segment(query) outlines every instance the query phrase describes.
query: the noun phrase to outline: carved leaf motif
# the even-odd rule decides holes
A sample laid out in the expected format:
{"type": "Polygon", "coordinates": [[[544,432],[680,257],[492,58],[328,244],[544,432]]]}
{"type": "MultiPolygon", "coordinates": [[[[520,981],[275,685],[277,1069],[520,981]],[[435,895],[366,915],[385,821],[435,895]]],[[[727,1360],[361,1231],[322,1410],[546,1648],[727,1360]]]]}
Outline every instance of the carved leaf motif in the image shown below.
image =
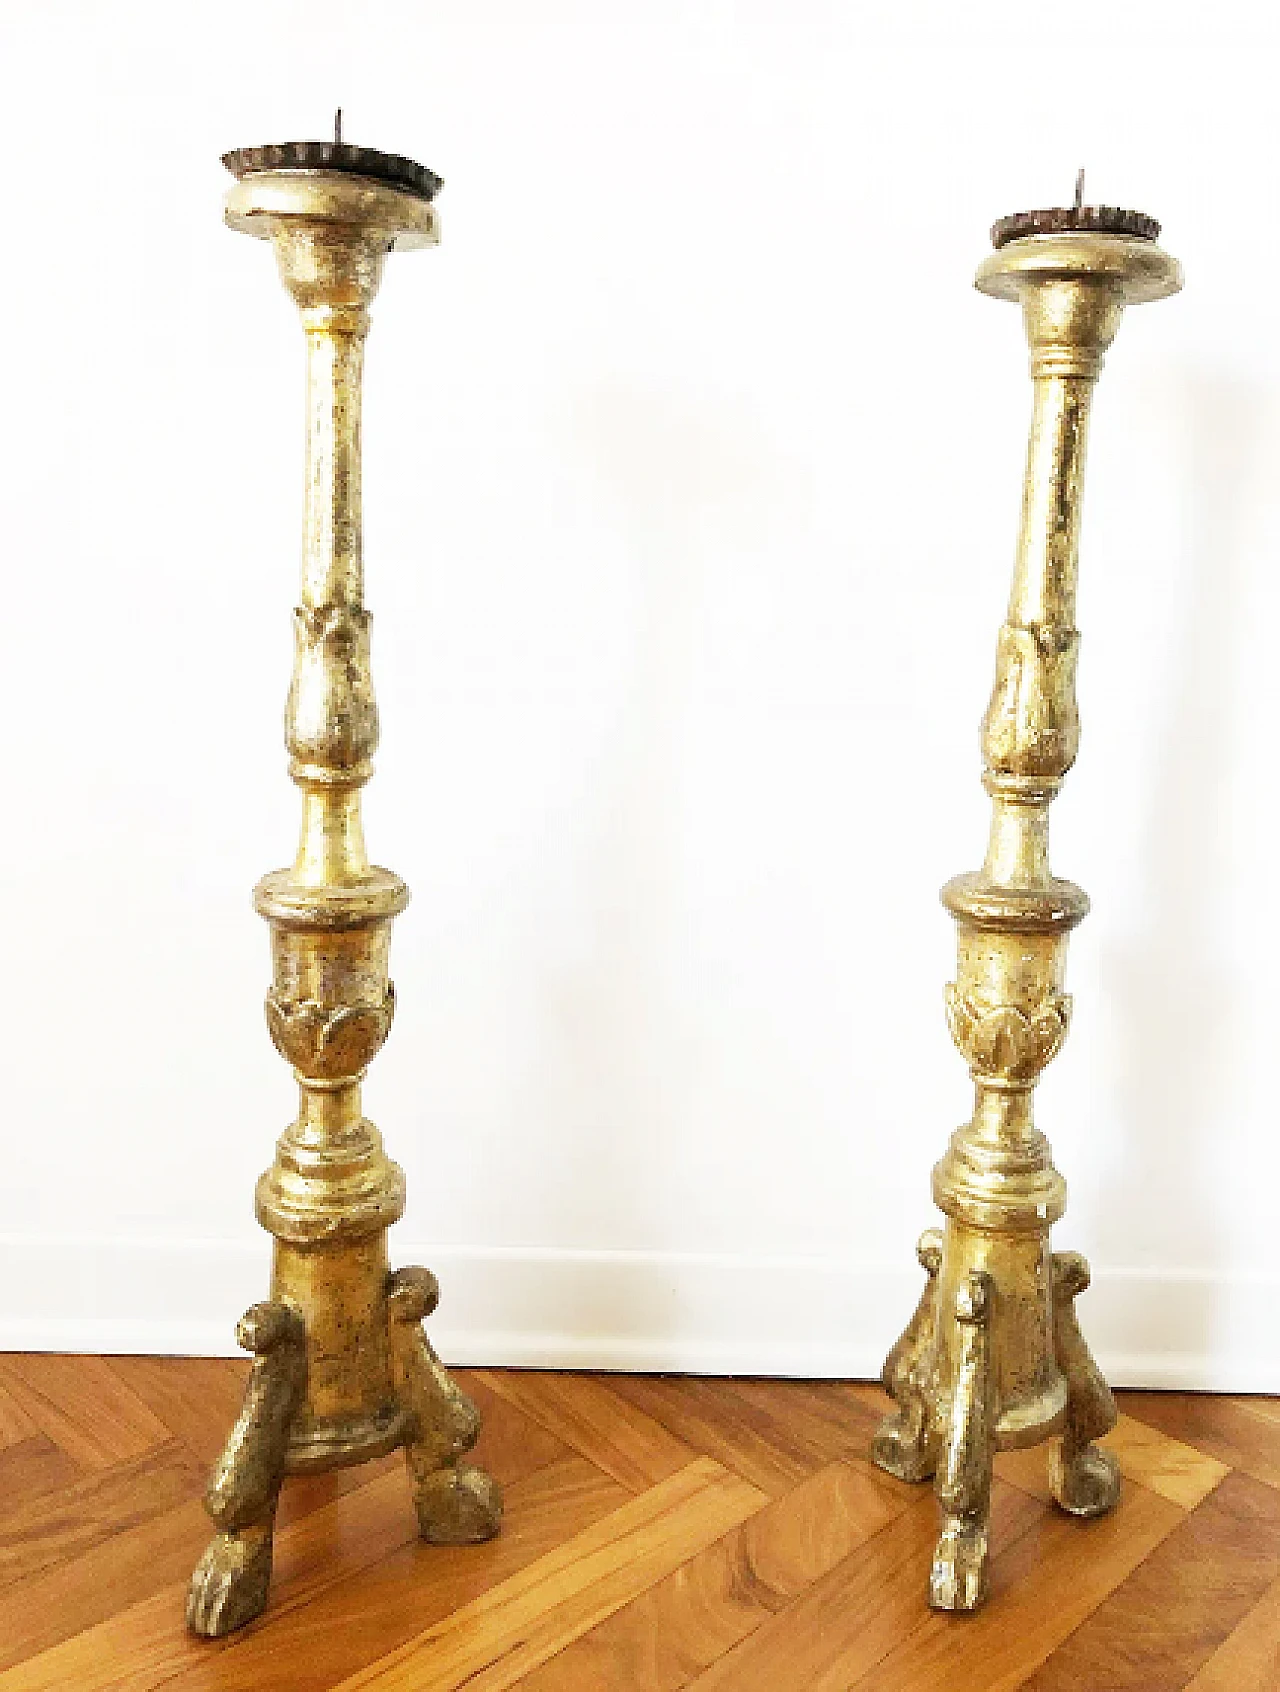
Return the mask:
{"type": "Polygon", "coordinates": [[[1033,1081],[1061,1048],[1069,1026],[1072,1000],[1066,995],[1055,995],[1030,1014],[1009,1004],[986,1008],[963,997],[953,983],[947,987],[946,1002],[951,1035],[976,1076],[1013,1081],[1033,1081]]]}
{"type": "Polygon", "coordinates": [[[304,1077],[336,1081],[363,1072],[386,1039],[394,1012],[394,987],[389,982],[382,1005],[359,1005],[327,1009],[315,1000],[288,1000],[269,992],[265,1004],[268,1028],[278,1050],[304,1077]]]}
{"type": "Polygon", "coordinates": [[[1060,778],[1071,768],[1078,750],[1079,722],[1074,686],[1080,636],[1074,629],[1051,625],[1024,626],[1005,623],[999,634],[995,683],[983,726],[984,755],[991,770],[1024,776],[1060,778]]]}

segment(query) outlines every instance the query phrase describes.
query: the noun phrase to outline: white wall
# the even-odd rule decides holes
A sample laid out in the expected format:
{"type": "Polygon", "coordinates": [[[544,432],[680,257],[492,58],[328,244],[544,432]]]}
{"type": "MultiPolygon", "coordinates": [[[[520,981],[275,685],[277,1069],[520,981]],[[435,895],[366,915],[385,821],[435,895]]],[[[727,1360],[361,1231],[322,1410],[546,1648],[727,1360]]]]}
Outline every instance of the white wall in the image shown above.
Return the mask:
{"type": "Polygon", "coordinates": [[[1182,298],[1129,314],[1099,393],[1084,538],[1083,757],[1055,811],[1055,864],[1095,898],[1070,960],[1077,1021],[1042,1088],[1040,1116],[1073,1192],[1058,1238],[1093,1258],[1085,1320],[1104,1364],[1125,1382],[1280,1389],[1275,1058],[1280,907],[1272,892],[1280,717],[1280,342],[1275,333],[1277,40],[1224,7],[1034,8],[514,0],[405,5],[8,2],[0,13],[4,347],[0,455],[4,756],[0,1344],[99,1349],[228,1349],[239,1308],[265,1292],[268,1244],[251,1219],[251,1186],[291,1108],[291,1084],[262,1027],[268,937],[248,905],[252,882],[292,853],[296,804],[280,742],[301,493],[301,334],[266,250],[221,228],[222,149],[324,132],[341,101],[350,139],[420,157],[444,174],[442,248],[391,261],[371,344],[366,439],[367,555],[385,743],[367,808],[373,848],[416,889],[394,944],[400,1014],[367,1096],[411,1187],[393,1253],[441,1271],[440,1346],[460,1360],[872,1373],[916,1297],[913,1239],[932,1218],[927,1174],[969,1099],[941,1014],[953,938],[935,888],[979,859],[986,829],[976,744],[1011,558],[1029,394],[1019,317],[969,286],[996,215],[1063,198],[1084,162],[1091,196],[1155,212],[1189,276],[1182,298]]]}

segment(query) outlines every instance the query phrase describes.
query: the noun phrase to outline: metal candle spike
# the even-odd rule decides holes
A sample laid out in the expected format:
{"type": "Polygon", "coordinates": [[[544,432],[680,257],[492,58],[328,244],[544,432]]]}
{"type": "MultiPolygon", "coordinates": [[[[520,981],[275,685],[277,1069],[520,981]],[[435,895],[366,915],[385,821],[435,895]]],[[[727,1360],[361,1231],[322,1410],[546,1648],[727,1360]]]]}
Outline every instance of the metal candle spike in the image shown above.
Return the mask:
{"type": "Polygon", "coordinates": [[[1127,304],[1164,298],[1181,287],[1180,266],[1155,243],[1160,226],[1142,214],[1083,204],[1080,182],[1075,206],[1005,218],[991,231],[995,250],[979,268],[976,285],[983,293],[1021,303],[1030,347],[1034,398],[1018,546],[1009,612],[998,637],[995,684],[983,725],[984,783],[994,808],[984,868],[949,882],[941,897],[958,924],[958,973],[946,996],[949,1027],[975,1082],[975,1110],[933,1172],[933,1194],[947,1222],[923,1235],[916,1252],[928,1278],[915,1314],[885,1363],[882,1380],[896,1404],[872,1443],[877,1464],[907,1481],[934,1479],[943,1522],[930,1573],[929,1601],[940,1610],[973,1610],[985,1596],[992,1464],[995,1451],[1056,1439],[1049,1462],[1052,1497],[1079,1517],[1104,1514],[1119,1500],[1119,1474],[1113,1455],[1091,1443],[1115,1425],[1116,1406],[1078,1328],[1073,1300],[1089,1283],[1089,1269],[1079,1254],[1050,1252],[1050,1227],[1064,1212],[1066,1188],[1032,1119],[1033,1086],[1066,1037],[1072,1003],[1062,989],[1067,938],[1089,909],[1083,890],[1051,874],[1048,853],[1048,810],[1077,754],[1078,724],[1074,687],[1078,639],[1075,620],[1079,520],[1089,408],[1102,361],[1127,304]]]}
{"type": "Polygon", "coordinates": [[[437,1302],[436,1278],[422,1268],[389,1272],[385,1230],[404,1212],[404,1179],[361,1110],[360,1083],[390,1028],[395,997],[387,974],[391,921],[406,905],[409,891],[399,877],[368,862],[361,824],[360,789],[370,777],[379,728],[370,672],[370,617],[363,605],[360,430],[362,359],[369,314],[387,253],[435,244],[437,176],[409,159],[343,143],[339,118],[334,139],[233,151],[223,161],[237,178],[224,207],[230,228],[272,241],[282,280],[300,308],[306,339],[307,432],[301,604],[294,614],[295,661],[285,717],[290,772],[302,795],[301,837],[294,865],[266,876],[255,891],[256,908],[271,926],[275,981],[265,1003],[270,1034],[300,1083],[300,1109],[257,1187],[256,1215],[275,1240],[271,1298],[247,1311],[237,1337],[254,1358],[241,1413],[210,1479],[205,1501],[217,1531],[191,1579],[187,1624],[200,1635],[222,1635],[252,1620],[266,1604],[277,1498],[285,1476],[352,1465],[404,1447],[422,1538],[440,1543],[478,1542],[498,1531],[502,1503],[492,1479],[462,1460],[480,1431],[478,1413],[446,1374],[420,1326],[437,1302]]]}

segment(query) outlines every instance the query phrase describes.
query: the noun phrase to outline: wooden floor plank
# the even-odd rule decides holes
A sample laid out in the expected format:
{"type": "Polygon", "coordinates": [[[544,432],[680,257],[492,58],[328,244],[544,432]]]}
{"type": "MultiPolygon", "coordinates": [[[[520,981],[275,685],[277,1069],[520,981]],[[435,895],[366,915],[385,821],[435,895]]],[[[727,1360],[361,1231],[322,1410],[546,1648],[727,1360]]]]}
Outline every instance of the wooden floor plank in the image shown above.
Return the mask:
{"type": "Polygon", "coordinates": [[[629,1496],[620,1485],[577,1456],[569,1456],[509,1487],[502,1534],[484,1545],[449,1548],[429,1546],[412,1537],[387,1556],[358,1569],[340,1568],[324,1587],[312,1586],[308,1602],[291,1602],[288,1584],[281,1585],[266,1616],[241,1636],[213,1652],[195,1647],[178,1677],[165,1685],[186,1692],[329,1692],[335,1682],[369,1665],[618,1508],[629,1496]]]}
{"type": "Polygon", "coordinates": [[[665,1427],[633,1403],[627,1403],[611,1388],[608,1376],[526,1370],[481,1372],[480,1379],[490,1388],[630,1490],[639,1491],[662,1480],[688,1464],[696,1454],[665,1427]]]}
{"type": "MultiPolygon", "coordinates": [[[[1230,1472],[1226,1464],[1125,1414],[1121,1416],[1116,1427],[1100,1443],[1116,1455],[1125,1483],[1144,1487],[1187,1510],[1194,1508],[1230,1472]]],[[[1049,1488],[1049,1460],[1051,1445],[1047,1443],[997,1454],[996,1471],[1004,1480],[1047,1502],[1051,1496],[1049,1488]]]]}
{"type": "Polygon", "coordinates": [[[1224,1463],[1125,1414],[1120,1416],[1117,1425],[1100,1443],[1115,1454],[1124,1477],[1141,1484],[1185,1509],[1195,1509],[1231,1471],[1224,1463]]]}
{"type": "Polygon", "coordinates": [[[1186,1685],[1185,1692],[1274,1692],[1280,1685],[1280,1579],[1277,1579],[1186,1685]]]}
{"type": "MultiPolygon", "coordinates": [[[[78,1692],[116,1692],[116,1688],[147,1692],[173,1681],[185,1668],[200,1669],[227,1649],[227,1642],[199,1642],[187,1635],[182,1621],[187,1577],[183,1577],[130,1606],[113,1611],[108,1618],[0,1674],[0,1688],[40,1688],[42,1692],[74,1686],[78,1692]]],[[[353,1568],[389,1552],[413,1530],[397,1506],[398,1477],[389,1477],[340,1499],[282,1532],[277,1539],[277,1573],[272,1596],[274,1609],[305,1602],[353,1568]],[[287,1577],[280,1574],[286,1548],[293,1554],[287,1577]]],[[[208,1532],[201,1528],[193,1546],[192,1568],[208,1532]]]]}
{"type": "Polygon", "coordinates": [[[1014,1692],[1186,1516],[1176,1505],[1143,1488],[1132,1487],[1112,1515],[1083,1522],[1054,1509],[1043,1509],[1031,1528],[993,1557],[990,1598],[981,1610],[964,1618],[931,1612],[868,1673],[845,1684],[867,1692],[1014,1692]]]}
{"type": "Polygon", "coordinates": [[[1049,1444],[1036,1445],[996,1453],[994,1468],[995,1475],[1007,1484],[1015,1487],[1048,1506],[1052,1501],[1048,1472],[1049,1444]]]}
{"type": "Polygon", "coordinates": [[[907,1502],[869,1464],[854,1461],[831,1464],[770,1504],[518,1682],[524,1692],[675,1692],[907,1508],[907,1502]]]}
{"type": "Polygon", "coordinates": [[[172,1439],[168,1428],[101,1358],[58,1354],[18,1354],[0,1357],[0,1384],[43,1433],[85,1469],[102,1469],[138,1457],[172,1439]]]}
{"type": "MultiPolygon", "coordinates": [[[[796,1599],[767,1618],[742,1641],[687,1684],[701,1692],[844,1692],[856,1677],[886,1656],[927,1614],[925,1597],[929,1564],[938,1529],[936,1505],[928,1491],[920,1491],[910,1507],[814,1583],[796,1599]]],[[[1003,1543],[1027,1532],[1045,1509],[1021,1492],[997,1483],[993,1493],[993,1528],[1003,1543]]],[[[908,1692],[910,1681],[895,1682],[895,1692],[908,1692]]]]}
{"type": "Polygon", "coordinates": [[[752,1377],[731,1377],[725,1384],[735,1393],[774,1415],[782,1415],[788,1424],[805,1435],[816,1448],[831,1451],[865,1453],[878,1426],[892,1406],[880,1386],[867,1383],[792,1380],[752,1377]]]}
{"type": "Polygon", "coordinates": [[[15,1583],[67,1558],[78,1556],[133,1526],[199,1496],[204,1484],[203,1469],[184,1448],[171,1441],[111,1470],[85,1474],[70,1485],[0,1511],[0,1584],[15,1583]]]}
{"type": "Polygon", "coordinates": [[[711,1456],[769,1494],[777,1496],[848,1449],[848,1442],[829,1435],[817,1445],[790,1425],[781,1408],[762,1407],[734,1390],[732,1382],[701,1377],[616,1376],[613,1389],[632,1405],[658,1421],[693,1450],[711,1456]]]}
{"type": "Polygon", "coordinates": [[[894,1407],[879,1381],[824,1380],[796,1381],[815,1402],[824,1402],[831,1412],[838,1415],[855,1429],[859,1439],[868,1445],[880,1424],[894,1407]]]}
{"type": "Polygon", "coordinates": [[[37,1435],[39,1431],[36,1425],[22,1409],[19,1402],[0,1385],[0,1452],[33,1436],[37,1435]]]}
{"type": "Polygon", "coordinates": [[[331,1504],[342,1496],[386,1478],[399,1485],[406,1501],[410,1494],[403,1453],[394,1452],[354,1467],[308,1475],[287,1477],[281,1490],[277,1518],[277,1531],[331,1504]]]}
{"type": "Polygon", "coordinates": [[[181,1442],[209,1466],[221,1453],[234,1420],[238,1416],[250,1365],[248,1358],[190,1358],[143,1356],[123,1356],[106,1359],[108,1369],[163,1422],[170,1435],[181,1442]]]}
{"type": "MultiPolygon", "coordinates": [[[[472,1459],[501,1479],[531,1472],[567,1457],[576,1449],[600,1470],[605,1466],[593,1459],[590,1452],[580,1450],[561,1427],[553,1426],[550,1419],[533,1415],[519,1391],[498,1391],[485,1370],[458,1371],[458,1381],[482,1414],[481,1437],[472,1459]]],[[[525,1372],[505,1371],[507,1376],[525,1372]]]]}
{"type": "Polygon", "coordinates": [[[1267,1484],[1280,1487],[1280,1400],[1262,1397],[1127,1391],[1116,1395],[1123,1410],[1137,1420],[1267,1484]]]}
{"type": "MultiPolygon", "coordinates": [[[[0,1670],[49,1649],[168,1586],[187,1579],[210,1531],[201,1502],[193,1500],[130,1528],[125,1526],[97,1544],[18,1582],[0,1582],[0,1670]]],[[[175,1629],[180,1619],[175,1611],[170,1620],[175,1629]]]]}
{"type": "Polygon", "coordinates": [[[25,1509],[37,1499],[71,1486],[84,1472],[63,1450],[42,1434],[36,1433],[0,1451],[0,1523],[8,1512],[25,1509]]]}
{"type": "Polygon", "coordinates": [[[1073,1692],[1085,1686],[1107,1687],[1108,1692],[1178,1692],[1280,1575],[1280,1492],[1245,1475],[1231,1474],[1161,1542],[1025,1684],[1036,1692],[1073,1692]]]}
{"type": "Polygon", "coordinates": [[[635,1497],[600,1523],[419,1635],[416,1639],[340,1684],[341,1692],[450,1692],[464,1684],[470,1692],[500,1692],[764,1505],[766,1495],[711,1459],[699,1457],[683,1469],[635,1497]]]}
{"type": "MultiPolygon", "coordinates": [[[[0,1674],[2,1692],[118,1692],[152,1692],[165,1685],[260,1691],[264,1687],[329,1689],[335,1680],[329,1655],[311,1655],[317,1632],[306,1614],[313,1599],[317,1617],[332,1620],[363,1571],[408,1546],[415,1555],[414,1580],[398,1592],[400,1609],[408,1612],[408,1631],[417,1631],[422,1619],[412,1608],[416,1591],[427,1599],[436,1570],[471,1561],[480,1566],[489,1547],[442,1548],[419,1546],[413,1514],[397,1474],[346,1495],[278,1534],[271,1604],[263,1619],[224,1641],[195,1641],[183,1628],[186,1578],[0,1674]]],[[[576,1496],[588,1493],[598,1515],[627,1495],[576,1458],[558,1466],[573,1471],[565,1480],[576,1496]]],[[[521,1484],[515,1485],[507,1504],[517,1521],[522,1513],[521,1484]]],[[[377,1638],[356,1661],[365,1663],[382,1648],[377,1638]]],[[[348,1608],[342,1620],[349,1630],[353,1618],[348,1608]]]]}
{"type": "Polygon", "coordinates": [[[775,1506],[744,1523],[741,1530],[745,1554],[755,1582],[769,1591],[779,1606],[791,1600],[918,1501],[920,1493],[887,1476],[864,1459],[841,1459],[800,1484],[775,1506]]]}
{"type": "Polygon", "coordinates": [[[258,1622],[225,1642],[193,1641],[181,1621],[187,1578],[210,1532],[198,1495],[239,1408],[248,1360],[6,1356],[0,1358],[0,1692],[331,1692],[334,1687],[490,1689],[518,1684],[526,1692],[851,1692],[1013,1692],[1174,1692],[1280,1692],[1280,1398],[1125,1392],[1111,1445],[1127,1480],[1119,1513],[1094,1524],[1071,1521],[1047,1503],[1047,1447],[999,1455],[992,1598],[976,1617],[942,1617],[927,1610],[924,1585],[938,1521],[933,1496],[874,1470],[865,1451],[888,1400],[874,1383],[458,1371],[484,1418],[477,1458],[504,1483],[509,1508],[502,1535],[482,1547],[434,1548],[419,1543],[401,1454],[332,1475],[290,1479],[282,1497],[271,1608],[258,1622]]]}

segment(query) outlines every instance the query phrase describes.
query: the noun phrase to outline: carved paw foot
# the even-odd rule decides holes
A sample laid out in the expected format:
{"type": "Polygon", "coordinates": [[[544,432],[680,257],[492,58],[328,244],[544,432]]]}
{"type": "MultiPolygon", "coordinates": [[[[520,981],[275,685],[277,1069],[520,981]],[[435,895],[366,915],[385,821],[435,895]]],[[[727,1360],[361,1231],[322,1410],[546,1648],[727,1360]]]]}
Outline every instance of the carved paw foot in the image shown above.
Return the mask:
{"type": "Polygon", "coordinates": [[[958,1340],[956,1372],[937,1480],[937,1493],[942,1512],[942,1532],[936,1547],[930,1575],[929,1598],[934,1608],[950,1611],[973,1611],[985,1598],[994,1430],[997,1417],[992,1370],[990,1335],[996,1296],[995,1284],[987,1272],[971,1270],[957,1289],[954,1310],[958,1340]]]}
{"type": "Polygon", "coordinates": [[[1102,1515],[1114,1508],[1119,1499],[1121,1487],[1119,1467],[1114,1454],[1090,1443],[1068,1458],[1061,1442],[1051,1451],[1049,1482],[1052,1495],[1061,1508],[1074,1515],[1087,1518],[1102,1515]]]}
{"type": "Polygon", "coordinates": [[[1050,1458],[1050,1485],[1053,1498],[1065,1510],[1080,1517],[1093,1517],[1108,1512],[1118,1501],[1121,1484],[1115,1456],[1091,1443],[1116,1425],[1117,1411],[1112,1394],[1097,1367],[1078,1327],[1074,1299],[1089,1286],[1090,1272],[1084,1257],[1067,1251],[1053,1255],[1055,1355],[1068,1386],[1068,1406],[1062,1438],[1050,1458]]]}
{"type": "Polygon", "coordinates": [[[191,1631],[203,1637],[221,1637],[248,1623],[262,1612],[266,1604],[272,1565],[272,1534],[252,1529],[237,1533],[218,1533],[210,1542],[193,1575],[187,1597],[186,1620],[191,1631]]]}
{"type": "Polygon", "coordinates": [[[434,1471],[415,1485],[414,1498],[421,1537],[432,1544],[465,1544],[482,1542],[496,1536],[501,1524],[502,1500],[498,1484],[483,1470],[470,1465],[461,1464],[434,1471]]]}
{"type": "Polygon", "coordinates": [[[251,1307],[237,1327],[238,1340],[254,1357],[240,1412],[223,1451],[214,1466],[205,1497],[206,1509],[219,1531],[208,1546],[191,1580],[187,1606],[187,1624],[198,1636],[224,1636],[257,1616],[265,1606],[271,1571],[273,1526],[291,1425],[304,1389],[306,1376],[305,1333],[300,1315],[284,1303],[268,1302],[251,1307]]]}
{"type": "Polygon", "coordinates": [[[930,1576],[929,1601],[934,1608],[950,1611],[967,1612],[978,1608],[986,1597],[988,1541],[985,1525],[951,1522],[946,1524],[935,1549],[930,1576]]]}
{"type": "Polygon", "coordinates": [[[880,1425],[872,1441],[871,1450],[872,1459],[881,1469],[907,1482],[921,1482],[933,1477],[937,1464],[936,1443],[927,1436],[920,1413],[915,1409],[892,1412],[880,1425]]]}
{"type": "Polygon", "coordinates": [[[389,1281],[392,1350],[400,1399],[412,1416],[412,1434],[405,1450],[421,1537],[432,1544],[467,1544],[488,1540],[500,1530],[502,1511],[501,1493],[495,1482],[482,1470],[459,1460],[475,1443],[480,1430],[479,1412],[451,1379],[428,1342],[420,1323],[435,1310],[439,1290],[434,1276],[425,1269],[409,1267],[395,1272],[389,1281]]]}

